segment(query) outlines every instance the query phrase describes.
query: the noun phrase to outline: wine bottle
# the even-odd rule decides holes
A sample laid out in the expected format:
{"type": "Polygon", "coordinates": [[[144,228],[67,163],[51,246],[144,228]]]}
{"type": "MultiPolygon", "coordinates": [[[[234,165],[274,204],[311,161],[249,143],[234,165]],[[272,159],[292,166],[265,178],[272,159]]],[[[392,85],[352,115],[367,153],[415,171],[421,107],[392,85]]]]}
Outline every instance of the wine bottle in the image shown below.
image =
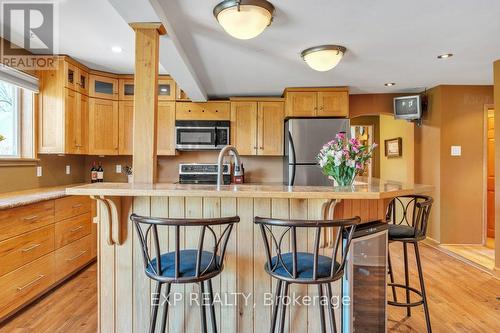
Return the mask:
{"type": "Polygon", "coordinates": [[[91,171],[91,183],[93,183],[97,182],[97,171],[96,164],[95,160],[92,164],[92,167],[90,171],[91,171]]]}
{"type": "Polygon", "coordinates": [[[97,182],[103,182],[104,174],[104,170],[103,170],[101,162],[99,162],[99,166],[97,170],[97,182]]]}

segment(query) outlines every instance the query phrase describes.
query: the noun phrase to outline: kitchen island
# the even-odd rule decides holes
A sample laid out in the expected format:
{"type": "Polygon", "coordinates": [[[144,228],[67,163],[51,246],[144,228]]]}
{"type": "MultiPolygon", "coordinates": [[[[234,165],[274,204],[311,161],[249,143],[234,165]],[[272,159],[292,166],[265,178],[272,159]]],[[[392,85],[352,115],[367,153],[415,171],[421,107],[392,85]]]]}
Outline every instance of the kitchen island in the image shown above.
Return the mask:
{"type": "MultiPolygon", "coordinates": [[[[241,220],[234,230],[229,241],[223,274],[213,280],[215,294],[220,295],[220,303],[216,303],[216,315],[219,332],[263,332],[269,330],[271,306],[266,305],[266,296],[273,291],[274,283],[264,270],[265,252],[260,233],[252,221],[255,216],[289,219],[318,219],[360,216],[363,222],[384,219],[386,207],[391,198],[402,195],[425,193],[433,189],[429,186],[372,179],[352,187],[337,188],[329,187],[267,185],[224,185],[219,187],[212,185],[155,184],[151,185],[111,183],[99,183],[69,188],[65,191],[69,195],[88,195],[99,201],[98,288],[99,292],[98,313],[100,332],[144,332],[149,324],[151,297],[154,285],[144,274],[143,261],[138,239],[129,217],[132,212],[140,215],[177,218],[206,218],[239,215],[241,220]]],[[[191,293],[197,294],[197,285],[174,285],[171,291],[185,295],[182,300],[169,307],[168,332],[199,332],[199,311],[196,303],[190,302],[191,293]]],[[[319,315],[316,306],[301,306],[289,306],[290,315],[286,321],[294,332],[319,332],[319,315]]],[[[318,295],[316,286],[291,285],[291,295],[318,295]]],[[[197,248],[198,232],[186,233],[181,236],[181,240],[187,248],[197,248]]],[[[298,246],[312,251],[314,235],[305,233],[299,235],[298,246]]],[[[162,242],[172,249],[174,236],[166,232],[161,235],[162,242]]],[[[329,240],[326,234],[321,251],[328,253],[329,240]]],[[[334,288],[338,294],[340,284],[334,288]]],[[[341,318],[338,310],[336,317],[341,318]]]]}

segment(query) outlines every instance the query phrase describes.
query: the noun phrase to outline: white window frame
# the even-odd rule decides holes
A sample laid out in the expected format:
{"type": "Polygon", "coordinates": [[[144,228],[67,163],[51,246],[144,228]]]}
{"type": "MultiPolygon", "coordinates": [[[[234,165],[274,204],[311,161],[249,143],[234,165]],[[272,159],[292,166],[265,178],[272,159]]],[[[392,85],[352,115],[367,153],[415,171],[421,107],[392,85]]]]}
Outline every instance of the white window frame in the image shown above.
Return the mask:
{"type": "Polygon", "coordinates": [[[15,115],[14,123],[15,129],[14,127],[15,139],[14,137],[15,154],[11,155],[0,155],[0,160],[5,159],[16,159],[21,158],[21,129],[22,131],[21,123],[22,115],[21,88],[12,84],[12,83],[6,81],[2,81],[13,86],[15,90],[14,96],[15,95],[14,105],[15,115]]]}

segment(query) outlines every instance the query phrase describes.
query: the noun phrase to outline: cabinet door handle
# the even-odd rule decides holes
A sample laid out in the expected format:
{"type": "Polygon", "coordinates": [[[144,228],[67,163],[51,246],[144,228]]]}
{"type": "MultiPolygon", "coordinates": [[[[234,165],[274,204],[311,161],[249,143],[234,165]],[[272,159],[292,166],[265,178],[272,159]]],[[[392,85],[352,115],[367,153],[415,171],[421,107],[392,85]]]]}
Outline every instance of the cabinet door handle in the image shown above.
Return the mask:
{"type": "Polygon", "coordinates": [[[36,215],[32,215],[34,216],[26,217],[23,219],[26,221],[32,221],[38,218],[38,216],[36,215]]]}
{"type": "Polygon", "coordinates": [[[263,147],[259,147],[259,149],[263,150],[263,147]]]}
{"type": "Polygon", "coordinates": [[[24,249],[20,249],[22,250],[20,251],[25,253],[30,251],[40,246],[42,244],[35,244],[27,248],[24,249]]]}
{"type": "Polygon", "coordinates": [[[18,287],[17,290],[19,292],[29,287],[45,277],[45,275],[39,275],[37,278],[32,281],[21,287],[18,287]]]}
{"type": "Polygon", "coordinates": [[[83,226],[81,225],[77,227],[70,230],[70,232],[75,232],[83,228],[83,226]]]}
{"type": "Polygon", "coordinates": [[[82,204],[80,203],[76,203],[78,204],[75,204],[71,207],[74,208],[78,208],[82,206],[82,204]]]}
{"type": "Polygon", "coordinates": [[[65,260],[68,261],[72,261],[80,257],[86,253],[88,251],[84,250],[86,251],[83,251],[79,254],[71,258],[65,260]]]}

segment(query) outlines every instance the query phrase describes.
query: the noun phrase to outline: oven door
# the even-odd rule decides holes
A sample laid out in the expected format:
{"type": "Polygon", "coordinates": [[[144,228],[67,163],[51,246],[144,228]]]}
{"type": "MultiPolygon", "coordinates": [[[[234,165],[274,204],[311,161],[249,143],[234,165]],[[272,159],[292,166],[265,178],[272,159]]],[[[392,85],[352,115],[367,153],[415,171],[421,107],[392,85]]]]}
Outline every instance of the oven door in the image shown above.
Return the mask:
{"type": "Polygon", "coordinates": [[[176,149],[181,150],[211,150],[216,149],[217,141],[217,135],[215,127],[181,126],[176,126],[176,149]]]}

